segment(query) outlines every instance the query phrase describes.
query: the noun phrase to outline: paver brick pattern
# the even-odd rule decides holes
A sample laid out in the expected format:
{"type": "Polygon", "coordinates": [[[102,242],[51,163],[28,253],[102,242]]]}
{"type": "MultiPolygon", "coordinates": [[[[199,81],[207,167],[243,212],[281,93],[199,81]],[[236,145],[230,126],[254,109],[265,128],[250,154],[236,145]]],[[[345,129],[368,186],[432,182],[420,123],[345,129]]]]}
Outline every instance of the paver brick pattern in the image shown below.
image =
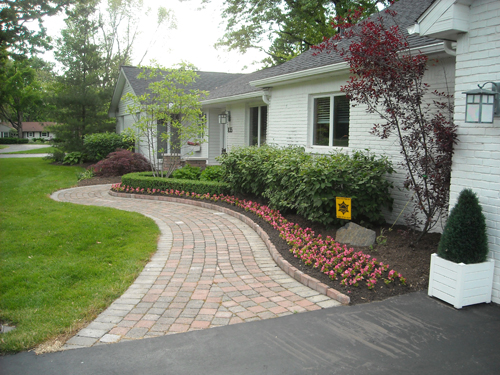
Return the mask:
{"type": "Polygon", "coordinates": [[[155,220],[161,231],[157,251],[136,280],[121,297],[115,301],[91,323],[66,342],[63,349],[77,348],[184,332],[258,320],[274,318],[292,314],[340,305],[340,303],[304,285],[290,277],[277,266],[264,243],[254,230],[236,218],[213,210],[182,204],[168,202],[115,197],[108,195],[110,185],[98,185],[64,190],[54,193],[52,199],[80,204],[111,207],[141,213],[155,220]]]}

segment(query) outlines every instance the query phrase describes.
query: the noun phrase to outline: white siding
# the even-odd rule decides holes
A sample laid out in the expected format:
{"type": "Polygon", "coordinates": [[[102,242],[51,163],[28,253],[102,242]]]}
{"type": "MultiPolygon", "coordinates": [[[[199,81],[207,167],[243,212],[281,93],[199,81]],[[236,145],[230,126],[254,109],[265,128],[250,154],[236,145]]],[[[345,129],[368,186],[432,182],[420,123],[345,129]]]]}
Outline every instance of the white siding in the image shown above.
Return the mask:
{"type": "Polygon", "coordinates": [[[465,188],[471,188],[478,195],[487,223],[487,230],[489,242],[489,257],[496,261],[492,299],[494,303],[500,303],[500,118],[496,117],[493,124],[481,124],[465,123],[465,91],[477,88],[477,84],[482,84],[488,81],[500,82],[500,0],[476,0],[470,8],[470,27],[469,34],[460,34],[457,43],[455,102],[456,106],[455,121],[459,126],[459,139],[454,158],[453,165],[450,208],[454,205],[461,190],[465,188]]]}
{"type": "Polygon", "coordinates": [[[133,104],[133,101],[129,99],[127,100],[124,99],[124,96],[128,93],[134,94],[133,90],[128,82],[126,82],[120,96],[121,99],[118,106],[118,111],[117,115],[125,115],[129,113],[127,106],[133,104]]]}
{"type": "MultiPolygon", "coordinates": [[[[315,153],[328,153],[336,151],[346,152],[369,149],[375,154],[388,156],[397,171],[389,177],[395,186],[391,194],[394,199],[393,211],[385,213],[386,220],[393,223],[405,206],[409,198],[407,192],[402,190],[405,172],[398,164],[401,160],[399,144],[395,136],[383,140],[369,133],[375,123],[381,122],[378,115],[368,114],[363,106],[351,107],[350,117],[349,148],[339,147],[311,146],[308,140],[313,111],[312,104],[312,96],[320,94],[342,94],[340,88],[348,81],[348,74],[328,80],[319,80],[285,86],[279,86],[272,89],[271,104],[269,108],[268,143],[281,146],[290,145],[305,146],[307,151],[315,153]]],[[[454,58],[446,58],[436,63],[430,64],[425,79],[431,86],[431,91],[435,90],[453,93],[454,79],[454,58]],[[447,80],[444,79],[445,71],[447,80]]],[[[404,215],[400,215],[399,223],[404,224],[404,215]]],[[[434,230],[441,231],[440,226],[434,230]]]]}
{"type": "Polygon", "coordinates": [[[227,110],[231,112],[231,121],[228,125],[228,127],[232,127],[233,131],[231,133],[227,133],[227,141],[228,151],[230,153],[231,147],[240,146],[248,146],[247,135],[247,108],[244,102],[238,104],[234,104],[227,106],[227,110]]]}
{"type": "Polygon", "coordinates": [[[219,164],[215,158],[221,155],[221,151],[222,147],[221,142],[221,126],[218,122],[218,114],[222,113],[224,109],[212,108],[205,111],[207,113],[208,129],[208,143],[204,145],[208,148],[208,159],[207,164],[212,165],[219,164]]]}

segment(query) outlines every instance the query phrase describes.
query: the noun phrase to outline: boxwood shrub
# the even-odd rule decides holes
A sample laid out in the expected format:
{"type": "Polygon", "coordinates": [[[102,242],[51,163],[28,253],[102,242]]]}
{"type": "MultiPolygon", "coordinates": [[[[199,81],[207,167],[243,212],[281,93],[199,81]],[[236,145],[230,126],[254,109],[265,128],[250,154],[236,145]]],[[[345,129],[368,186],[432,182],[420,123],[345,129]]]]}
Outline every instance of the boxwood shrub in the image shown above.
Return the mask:
{"type": "Polygon", "coordinates": [[[226,194],[230,194],[230,188],[227,183],[211,181],[205,181],[155,177],[153,176],[152,172],[138,172],[136,173],[132,173],[122,176],[122,185],[137,188],[165,190],[170,189],[201,194],[208,194],[213,195],[226,194]]]}
{"type": "Polygon", "coordinates": [[[281,148],[273,146],[233,148],[230,153],[220,158],[224,179],[230,186],[233,191],[265,197],[269,200],[269,206],[282,211],[291,210],[312,221],[326,225],[341,224],[347,222],[336,218],[336,197],[347,197],[352,199],[352,220],[358,222],[362,220],[374,223],[384,223],[382,208],[392,209],[393,200],[390,194],[391,183],[385,178],[394,171],[391,164],[385,157],[378,158],[367,152],[356,151],[350,155],[339,153],[324,155],[314,155],[306,153],[304,149],[299,147],[291,147],[281,148]]]}

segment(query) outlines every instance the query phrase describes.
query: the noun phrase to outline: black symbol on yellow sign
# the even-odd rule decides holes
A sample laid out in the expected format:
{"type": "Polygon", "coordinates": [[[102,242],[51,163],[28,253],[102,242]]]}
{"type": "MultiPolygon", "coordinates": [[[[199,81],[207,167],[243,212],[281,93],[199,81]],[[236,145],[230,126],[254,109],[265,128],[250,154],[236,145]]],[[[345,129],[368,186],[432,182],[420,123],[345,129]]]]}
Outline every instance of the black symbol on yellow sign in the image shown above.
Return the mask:
{"type": "Polygon", "coordinates": [[[337,212],[337,218],[341,219],[350,220],[351,220],[351,198],[338,197],[336,198],[337,212]]]}

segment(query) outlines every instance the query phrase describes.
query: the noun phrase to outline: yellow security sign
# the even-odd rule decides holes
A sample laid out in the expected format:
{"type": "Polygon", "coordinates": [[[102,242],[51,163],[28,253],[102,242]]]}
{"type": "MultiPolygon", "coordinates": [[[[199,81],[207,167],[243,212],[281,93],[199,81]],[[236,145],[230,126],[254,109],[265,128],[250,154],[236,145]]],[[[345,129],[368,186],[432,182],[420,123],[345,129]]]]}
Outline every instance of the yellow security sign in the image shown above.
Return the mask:
{"type": "Polygon", "coordinates": [[[351,198],[340,197],[336,197],[337,217],[339,219],[351,220],[351,207],[352,209],[351,202],[351,198]]]}

